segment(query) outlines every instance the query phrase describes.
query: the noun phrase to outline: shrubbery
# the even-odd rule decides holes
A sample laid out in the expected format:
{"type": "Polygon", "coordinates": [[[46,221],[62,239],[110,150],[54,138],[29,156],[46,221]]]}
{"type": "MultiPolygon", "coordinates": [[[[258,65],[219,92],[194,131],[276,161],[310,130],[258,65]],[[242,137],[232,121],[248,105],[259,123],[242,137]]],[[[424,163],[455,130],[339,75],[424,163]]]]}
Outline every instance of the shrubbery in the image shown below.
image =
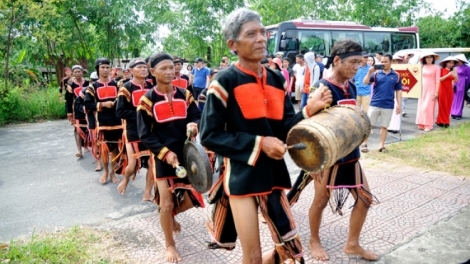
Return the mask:
{"type": "Polygon", "coordinates": [[[65,103],[59,100],[58,92],[58,88],[54,87],[47,87],[41,88],[37,86],[21,87],[17,87],[9,86],[8,90],[5,89],[3,81],[2,79],[0,82],[0,125],[4,125],[9,123],[24,122],[28,122],[40,120],[49,120],[62,118],[66,117],[65,108],[65,103]]]}

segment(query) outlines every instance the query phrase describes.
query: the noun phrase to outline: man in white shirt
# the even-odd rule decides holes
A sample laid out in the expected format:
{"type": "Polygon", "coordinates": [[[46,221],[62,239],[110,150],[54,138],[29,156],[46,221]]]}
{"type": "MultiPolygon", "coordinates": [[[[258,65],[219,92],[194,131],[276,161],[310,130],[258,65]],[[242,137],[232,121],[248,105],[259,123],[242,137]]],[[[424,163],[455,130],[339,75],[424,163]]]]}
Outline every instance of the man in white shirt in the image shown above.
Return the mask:
{"type": "Polygon", "coordinates": [[[296,63],[292,69],[294,72],[296,80],[295,83],[295,99],[298,103],[300,107],[300,105],[302,90],[304,85],[305,65],[304,56],[303,54],[300,54],[296,55],[296,63]]]}
{"type": "Polygon", "coordinates": [[[182,69],[181,70],[181,74],[183,74],[189,76],[190,73],[187,69],[188,63],[183,63],[182,69]]]}

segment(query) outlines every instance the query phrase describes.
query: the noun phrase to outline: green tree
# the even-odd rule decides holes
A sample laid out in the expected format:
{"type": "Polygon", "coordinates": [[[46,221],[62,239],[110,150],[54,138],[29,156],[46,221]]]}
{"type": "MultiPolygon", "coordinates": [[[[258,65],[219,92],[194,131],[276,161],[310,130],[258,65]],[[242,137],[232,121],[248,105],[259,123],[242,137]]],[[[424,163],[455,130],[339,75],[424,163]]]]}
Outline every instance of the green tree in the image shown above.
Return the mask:
{"type": "Polygon", "coordinates": [[[470,2],[462,1],[458,11],[451,19],[454,23],[454,27],[450,29],[450,31],[446,34],[451,34],[455,36],[456,40],[455,43],[455,47],[470,47],[470,2]]]}
{"type": "Polygon", "coordinates": [[[54,3],[49,12],[45,12],[38,16],[34,22],[29,25],[29,36],[31,41],[36,40],[36,44],[32,50],[30,58],[38,58],[42,66],[51,65],[55,68],[57,84],[58,85],[64,69],[65,65],[72,64],[82,64],[85,68],[87,65],[87,60],[93,56],[93,52],[87,42],[93,38],[91,32],[87,32],[82,29],[83,27],[76,17],[72,15],[73,10],[67,1],[60,0],[54,3]]]}
{"type": "Polygon", "coordinates": [[[3,25],[0,29],[4,37],[2,38],[7,41],[3,49],[3,57],[5,61],[4,74],[4,81],[5,91],[8,91],[8,81],[10,73],[10,60],[12,48],[15,43],[15,40],[21,37],[23,33],[23,24],[24,24],[33,20],[39,15],[50,10],[51,4],[56,0],[44,0],[40,1],[28,0],[5,0],[0,2],[0,20],[3,25]]]}
{"type": "Polygon", "coordinates": [[[462,2],[457,12],[451,18],[445,18],[443,13],[440,12],[418,19],[417,24],[420,30],[421,47],[425,48],[464,47],[470,47],[470,3],[466,2],[462,2]]]}
{"type": "Polygon", "coordinates": [[[408,26],[412,24],[420,10],[427,10],[424,0],[409,0],[405,1],[383,0],[379,1],[373,0],[302,0],[290,2],[287,9],[285,1],[277,0],[250,0],[249,6],[260,13],[263,18],[263,24],[268,25],[278,23],[283,21],[301,18],[307,19],[336,20],[354,21],[369,26],[380,26],[389,27],[408,26]]]}
{"type": "Polygon", "coordinates": [[[428,16],[418,19],[417,25],[420,30],[420,40],[422,48],[432,48],[451,47],[456,45],[457,40],[458,36],[455,34],[449,34],[454,27],[455,29],[455,22],[451,20],[447,20],[443,18],[442,14],[437,14],[435,15],[428,16]]]}
{"type": "Polygon", "coordinates": [[[165,37],[163,41],[163,46],[166,51],[188,58],[203,57],[207,60],[214,62],[218,61],[224,54],[228,54],[228,50],[226,47],[225,42],[221,34],[221,25],[225,17],[232,11],[237,8],[244,6],[244,1],[238,0],[218,0],[212,1],[196,0],[192,1],[178,0],[173,2],[173,7],[168,14],[168,28],[172,31],[171,36],[165,37]],[[210,46],[211,54],[211,58],[206,57],[210,46]]]}
{"type": "Polygon", "coordinates": [[[263,24],[268,25],[278,23],[283,21],[301,18],[308,19],[315,19],[334,20],[338,19],[338,13],[334,8],[336,0],[301,0],[289,2],[287,6],[285,1],[279,0],[250,0],[249,3],[249,7],[259,12],[263,20],[263,24]]]}
{"type": "Polygon", "coordinates": [[[334,5],[337,9],[339,20],[354,21],[369,26],[393,27],[408,26],[412,25],[420,11],[429,11],[428,5],[422,0],[409,0],[405,1],[385,0],[378,1],[374,0],[336,0],[334,5]]]}
{"type": "Polygon", "coordinates": [[[129,1],[125,0],[86,0],[82,1],[74,1],[75,16],[81,16],[83,20],[94,26],[94,32],[97,36],[92,44],[98,49],[102,56],[105,56],[111,59],[126,58],[138,56],[145,45],[156,43],[155,33],[159,25],[165,22],[164,16],[170,7],[170,1],[144,0],[129,1]]]}

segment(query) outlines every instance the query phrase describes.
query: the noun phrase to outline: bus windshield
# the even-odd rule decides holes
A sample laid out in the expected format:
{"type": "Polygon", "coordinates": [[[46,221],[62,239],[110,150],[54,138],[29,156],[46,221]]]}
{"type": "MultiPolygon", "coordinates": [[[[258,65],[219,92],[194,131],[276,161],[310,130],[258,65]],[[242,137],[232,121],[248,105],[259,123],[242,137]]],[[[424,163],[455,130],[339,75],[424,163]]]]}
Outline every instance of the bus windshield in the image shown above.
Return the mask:
{"type": "Polygon", "coordinates": [[[300,51],[313,51],[320,54],[329,54],[330,50],[331,39],[329,31],[309,30],[299,30],[299,37],[300,41],[299,43],[300,47],[300,51]]]}
{"type": "Polygon", "coordinates": [[[365,33],[364,34],[364,50],[370,53],[383,52],[384,54],[389,53],[391,53],[391,44],[390,40],[391,36],[391,33],[385,32],[367,32],[365,33]]]}

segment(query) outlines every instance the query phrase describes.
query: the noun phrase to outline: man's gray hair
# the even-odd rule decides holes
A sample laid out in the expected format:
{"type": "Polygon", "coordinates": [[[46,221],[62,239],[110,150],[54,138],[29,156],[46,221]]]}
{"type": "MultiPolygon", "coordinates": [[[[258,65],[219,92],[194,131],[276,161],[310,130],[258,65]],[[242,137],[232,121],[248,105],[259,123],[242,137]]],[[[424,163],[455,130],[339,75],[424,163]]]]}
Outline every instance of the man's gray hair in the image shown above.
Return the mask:
{"type": "Polygon", "coordinates": [[[237,40],[240,33],[241,27],[246,23],[253,21],[261,21],[261,16],[256,12],[245,8],[241,8],[233,11],[229,14],[223,26],[222,30],[223,36],[224,34],[225,41],[231,40],[237,40]]]}

